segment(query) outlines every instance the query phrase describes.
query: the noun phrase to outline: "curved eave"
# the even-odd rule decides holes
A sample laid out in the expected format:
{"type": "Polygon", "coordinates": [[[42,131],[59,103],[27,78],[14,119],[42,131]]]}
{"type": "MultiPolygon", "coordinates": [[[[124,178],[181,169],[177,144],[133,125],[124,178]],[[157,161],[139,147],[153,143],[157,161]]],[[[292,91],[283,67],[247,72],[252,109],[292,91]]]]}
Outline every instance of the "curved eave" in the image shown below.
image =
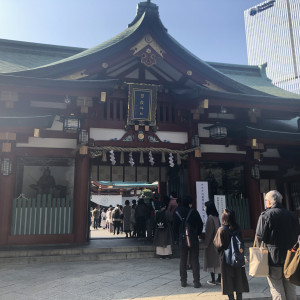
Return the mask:
{"type": "Polygon", "coordinates": [[[49,128],[52,126],[55,116],[56,115],[42,115],[36,116],[38,115],[19,116],[21,115],[1,116],[0,114],[0,125],[2,128],[9,127],[20,127],[45,128],[49,128]]]}
{"type": "Polygon", "coordinates": [[[266,130],[266,129],[255,128],[248,126],[245,127],[246,134],[248,137],[263,138],[274,139],[285,140],[300,141],[300,133],[298,133],[282,131],[266,130]]]}
{"type": "Polygon", "coordinates": [[[216,91],[201,87],[198,88],[191,90],[186,91],[182,93],[177,93],[173,91],[173,96],[178,99],[189,100],[193,100],[205,97],[209,97],[217,99],[226,100],[230,100],[240,102],[246,102],[262,104],[262,103],[269,104],[276,104],[284,106],[289,105],[294,105],[294,110],[298,108],[300,111],[300,99],[290,98],[286,98],[271,96],[267,94],[259,95],[245,94],[241,93],[225,92],[216,91]]]}
{"type": "Polygon", "coordinates": [[[62,74],[71,73],[77,70],[85,69],[87,66],[92,65],[101,61],[105,61],[105,59],[125,49],[132,46],[132,43],[136,42],[140,36],[138,34],[144,26],[145,28],[144,23],[147,23],[147,18],[145,12],[139,20],[132,26],[126,29],[121,33],[109,40],[101,44],[72,56],[47,65],[36,68],[23,71],[10,73],[5,74],[24,76],[36,77],[53,78],[58,77],[62,74]]]}
{"type": "Polygon", "coordinates": [[[6,75],[0,74],[0,85],[3,86],[31,87],[40,88],[45,88],[66,89],[66,88],[74,90],[94,90],[99,91],[99,89],[112,89],[115,85],[119,83],[119,80],[112,79],[110,80],[64,80],[43,78],[27,77],[22,76],[6,75]]]}

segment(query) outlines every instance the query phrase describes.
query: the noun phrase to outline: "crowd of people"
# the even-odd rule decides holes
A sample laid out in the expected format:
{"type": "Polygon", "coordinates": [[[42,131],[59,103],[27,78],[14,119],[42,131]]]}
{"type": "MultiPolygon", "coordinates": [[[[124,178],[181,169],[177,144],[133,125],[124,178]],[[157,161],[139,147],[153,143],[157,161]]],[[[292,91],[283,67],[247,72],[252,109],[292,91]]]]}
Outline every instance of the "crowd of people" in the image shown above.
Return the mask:
{"type": "MultiPolygon", "coordinates": [[[[172,245],[177,244],[179,248],[180,258],[180,278],[182,287],[187,287],[187,269],[191,269],[193,276],[193,284],[195,288],[200,288],[199,239],[204,226],[198,211],[192,207],[193,199],[189,195],[179,199],[174,191],[170,196],[164,196],[162,201],[150,199],[145,204],[144,199],[132,200],[132,205],[127,199],[124,207],[119,205],[98,211],[94,209],[92,213],[94,220],[93,224],[94,228],[101,227],[117,234],[122,231],[129,237],[145,238],[152,239],[155,246],[157,256],[161,259],[169,259],[172,255],[172,245]]],[[[249,286],[244,265],[240,266],[229,265],[225,257],[225,252],[229,247],[233,235],[237,235],[243,246],[239,250],[243,255],[244,249],[242,231],[236,220],[235,213],[232,209],[227,208],[222,212],[221,219],[213,201],[207,201],[204,206],[207,216],[205,227],[205,237],[203,242],[204,250],[204,260],[203,271],[210,273],[211,279],[206,282],[210,285],[221,285],[222,293],[232,300],[241,300],[244,292],[249,292],[249,286]]],[[[280,299],[297,300],[295,286],[286,280],[283,274],[283,267],[287,251],[296,243],[300,232],[298,219],[294,213],[287,210],[282,206],[282,195],[277,191],[271,191],[265,195],[266,210],[262,212],[257,224],[256,235],[259,241],[265,243],[269,253],[269,276],[267,277],[270,288],[272,299],[280,299]]]]}

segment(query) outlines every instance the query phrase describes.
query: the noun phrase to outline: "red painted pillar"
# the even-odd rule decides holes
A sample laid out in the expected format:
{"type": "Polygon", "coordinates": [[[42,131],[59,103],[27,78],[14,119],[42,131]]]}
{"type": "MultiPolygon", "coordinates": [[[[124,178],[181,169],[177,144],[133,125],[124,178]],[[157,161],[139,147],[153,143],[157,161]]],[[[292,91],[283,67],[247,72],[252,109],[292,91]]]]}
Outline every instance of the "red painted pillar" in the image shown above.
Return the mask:
{"type": "Polygon", "coordinates": [[[9,157],[12,161],[12,173],[7,176],[0,174],[0,208],[1,206],[0,213],[0,245],[8,245],[8,237],[10,234],[11,221],[12,213],[12,205],[14,194],[14,187],[16,176],[16,161],[14,157],[9,157]]]}
{"type": "Polygon", "coordinates": [[[264,208],[261,199],[259,180],[252,178],[251,174],[251,170],[253,163],[251,160],[251,154],[249,151],[247,154],[245,165],[245,178],[246,190],[249,203],[250,217],[251,228],[255,230],[259,216],[264,208]]]}
{"type": "Polygon", "coordinates": [[[188,157],[188,164],[189,184],[189,188],[190,194],[193,198],[194,204],[193,202],[193,207],[196,207],[196,181],[200,181],[201,180],[200,171],[200,164],[199,160],[194,157],[194,153],[190,153],[188,157]]]}
{"type": "Polygon", "coordinates": [[[74,203],[74,218],[73,222],[74,234],[74,241],[77,243],[86,242],[88,239],[87,235],[88,229],[88,212],[89,190],[89,156],[87,155],[80,155],[78,154],[76,158],[75,170],[75,174],[74,203]]]}

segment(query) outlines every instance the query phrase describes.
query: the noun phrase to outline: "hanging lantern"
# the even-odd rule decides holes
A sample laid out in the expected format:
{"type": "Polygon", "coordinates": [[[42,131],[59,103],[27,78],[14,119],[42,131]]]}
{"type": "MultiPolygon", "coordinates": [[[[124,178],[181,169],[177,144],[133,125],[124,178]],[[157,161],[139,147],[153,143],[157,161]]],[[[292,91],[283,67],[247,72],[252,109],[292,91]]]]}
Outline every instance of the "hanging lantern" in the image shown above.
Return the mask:
{"type": "Polygon", "coordinates": [[[218,123],[214,124],[214,125],[204,128],[209,130],[209,134],[211,138],[216,139],[225,138],[227,135],[227,128],[223,125],[219,123],[218,123]]]}
{"type": "Polygon", "coordinates": [[[199,147],[200,145],[200,137],[198,135],[194,135],[191,140],[191,145],[194,149],[194,147],[199,147]]]}
{"type": "Polygon", "coordinates": [[[88,143],[89,138],[88,131],[83,129],[79,131],[79,144],[83,145],[87,145],[88,143]]]}
{"type": "Polygon", "coordinates": [[[256,164],[252,166],[251,171],[251,176],[255,179],[260,179],[260,172],[259,165],[256,164]]]}
{"type": "Polygon", "coordinates": [[[7,158],[3,158],[1,161],[1,174],[5,176],[7,176],[11,174],[12,168],[12,163],[11,159],[7,158]]]}
{"type": "Polygon", "coordinates": [[[80,128],[80,120],[74,116],[69,116],[71,117],[65,117],[64,119],[63,126],[63,130],[66,132],[77,132],[80,128]]]}

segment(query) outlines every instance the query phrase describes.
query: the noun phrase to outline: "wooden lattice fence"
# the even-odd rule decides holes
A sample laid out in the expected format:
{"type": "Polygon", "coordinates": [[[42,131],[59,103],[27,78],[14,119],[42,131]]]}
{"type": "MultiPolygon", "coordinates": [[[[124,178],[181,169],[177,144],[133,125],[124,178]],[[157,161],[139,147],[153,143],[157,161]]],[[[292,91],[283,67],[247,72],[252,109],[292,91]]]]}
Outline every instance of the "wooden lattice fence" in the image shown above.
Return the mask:
{"type": "Polygon", "coordinates": [[[11,235],[32,235],[55,234],[68,234],[73,232],[73,199],[65,198],[54,198],[50,195],[42,194],[44,195],[39,195],[35,198],[27,198],[22,195],[13,200],[11,230],[11,235]]]}

